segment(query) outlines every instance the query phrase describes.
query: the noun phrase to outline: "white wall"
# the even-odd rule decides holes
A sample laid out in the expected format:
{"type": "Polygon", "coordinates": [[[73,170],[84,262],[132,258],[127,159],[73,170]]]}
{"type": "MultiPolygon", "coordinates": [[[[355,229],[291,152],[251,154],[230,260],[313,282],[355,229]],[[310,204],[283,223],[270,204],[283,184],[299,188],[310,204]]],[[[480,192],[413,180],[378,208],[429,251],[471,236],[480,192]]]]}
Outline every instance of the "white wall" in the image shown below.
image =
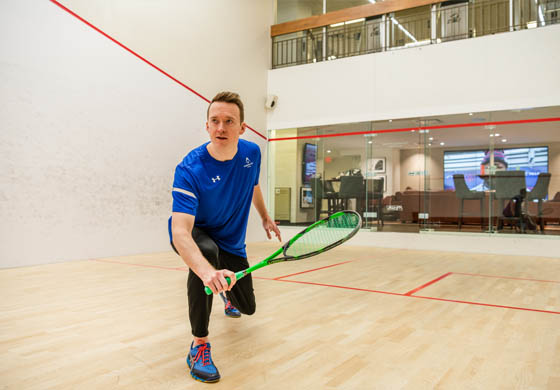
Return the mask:
{"type": "MultiPolygon", "coordinates": [[[[175,166],[189,150],[207,140],[204,125],[207,103],[46,0],[10,0],[0,3],[0,94],[0,117],[2,122],[0,136],[0,268],[69,260],[169,250],[166,225],[171,203],[170,189],[175,166]]],[[[234,74],[223,71],[227,55],[245,45],[226,35],[229,50],[217,51],[215,46],[198,52],[191,47],[183,50],[196,55],[190,60],[203,70],[194,74],[195,64],[189,69],[191,78],[201,86],[210,79],[208,90],[198,89],[203,93],[225,89],[236,89],[249,101],[247,120],[251,124],[251,112],[260,112],[260,125],[264,125],[264,109],[248,96],[265,95],[266,67],[261,68],[261,74],[234,74]],[[254,80],[242,88],[237,88],[244,78],[254,80]]],[[[241,6],[236,4],[216,12],[210,5],[206,11],[218,25],[230,22],[231,10],[241,6]]],[[[199,31],[195,29],[205,23],[201,22],[188,28],[188,38],[202,47],[208,30],[199,31]]],[[[260,241],[265,234],[253,214],[248,238],[260,241]]],[[[266,162],[265,141],[249,132],[245,138],[259,143],[266,162]]],[[[240,68],[251,60],[236,57],[240,68]]],[[[129,29],[139,31],[142,27],[124,23],[129,29]]],[[[152,21],[159,27],[167,24],[156,18],[152,21]]],[[[262,164],[262,178],[266,177],[266,164],[262,164]]],[[[178,51],[169,50],[170,59],[178,51]]],[[[249,35],[250,27],[244,27],[245,34],[249,35]]]]}
{"type": "Polygon", "coordinates": [[[277,69],[269,71],[268,92],[279,97],[277,108],[268,114],[268,129],[276,129],[378,120],[533,107],[560,105],[560,24],[546,27],[510,33],[505,33],[414,48],[397,50],[318,63],[277,69]]]}

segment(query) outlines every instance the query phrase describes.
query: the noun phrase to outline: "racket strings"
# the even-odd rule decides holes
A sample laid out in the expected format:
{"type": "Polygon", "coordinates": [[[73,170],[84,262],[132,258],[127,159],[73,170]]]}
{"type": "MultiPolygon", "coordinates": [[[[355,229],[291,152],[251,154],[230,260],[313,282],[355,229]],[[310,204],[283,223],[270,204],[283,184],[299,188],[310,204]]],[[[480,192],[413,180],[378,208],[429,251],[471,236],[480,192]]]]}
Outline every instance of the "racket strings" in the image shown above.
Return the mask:
{"type": "Polygon", "coordinates": [[[354,233],[360,224],[360,219],[358,215],[354,213],[340,213],[328,219],[324,222],[315,226],[303,234],[288,247],[285,253],[288,256],[292,256],[296,257],[320,251],[336,243],[346,239],[354,233]]]}

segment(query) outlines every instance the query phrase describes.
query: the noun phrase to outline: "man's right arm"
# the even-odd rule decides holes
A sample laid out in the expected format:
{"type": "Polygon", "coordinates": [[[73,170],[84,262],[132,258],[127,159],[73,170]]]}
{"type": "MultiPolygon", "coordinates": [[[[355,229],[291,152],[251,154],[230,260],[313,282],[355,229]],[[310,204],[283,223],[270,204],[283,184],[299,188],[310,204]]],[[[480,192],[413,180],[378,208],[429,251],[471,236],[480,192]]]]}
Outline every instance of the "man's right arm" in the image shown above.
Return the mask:
{"type": "Polygon", "coordinates": [[[209,287],[215,293],[230,290],[236,282],[235,273],[228,270],[216,270],[204,257],[192,237],[192,232],[194,225],[195,217],[189,214],[177,212],[172,212],[172,228],[173,243],[186,265],[201,279],[204,285],[209,287]],[[230,278],[231,282],[229,286],[225,278],[226,276],[230,278]]]}

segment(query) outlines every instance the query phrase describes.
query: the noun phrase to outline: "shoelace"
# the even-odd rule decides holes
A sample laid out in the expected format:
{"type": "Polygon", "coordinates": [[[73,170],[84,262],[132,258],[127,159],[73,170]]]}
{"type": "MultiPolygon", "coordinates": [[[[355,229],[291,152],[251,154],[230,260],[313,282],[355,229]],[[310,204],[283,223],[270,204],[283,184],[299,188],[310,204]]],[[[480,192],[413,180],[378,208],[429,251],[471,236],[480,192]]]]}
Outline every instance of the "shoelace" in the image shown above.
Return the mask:
{"type": "Polygon", "coordinates": [[[209,349],[207,344],[202,344],[198,349],[197,353],[193,359],[193,362],[192,367],[194,367],[194,363],[195,363],[200,359],[202,359],[202,366],[206,366],[210,364],[210,349],[209,349]]]}
{"type": "Polygon", "coordinates": [[[228,310],[233,310],[236,308],[229,302],[231,301],[227,301],[226,306],[225,304],[225,309],[228,310]]]}

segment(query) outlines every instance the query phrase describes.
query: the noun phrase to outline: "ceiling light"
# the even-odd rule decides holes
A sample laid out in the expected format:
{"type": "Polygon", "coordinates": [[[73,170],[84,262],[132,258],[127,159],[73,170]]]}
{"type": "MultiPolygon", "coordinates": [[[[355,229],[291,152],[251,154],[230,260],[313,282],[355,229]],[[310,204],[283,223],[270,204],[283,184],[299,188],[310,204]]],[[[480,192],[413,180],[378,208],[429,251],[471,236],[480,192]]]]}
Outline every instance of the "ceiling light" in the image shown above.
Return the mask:
{"type": "Polygon", "coordinates": [[[358,18],[360,19],[349,20],[351,21],[346,21],[345,24],[351,24],[360,22],[365,21],[365,18],[358,18]]]}
{"type": "Polygon", "coordinates": [[[474,114],[471,112],[470,111],[469,116],[472,116],[474,114]]]}
{"type": "Polygon", "coordinates": [[[503,143],[507,142],[507,139],[502,139],[501,142],[503,142],[503,143]]]}
{"type": "Polygon", "coordinates": [[[415,132],[417,130],[411,130],[411,132],[415,132]]]}
{"type": "Polygon", "coordinates": [[[330,153],[331,153],[331,150],[328,150],[325,152],[330,153]]]}
{"type": "Polygon", "coordinates": [[[495,137],[499,137],[501,135],[499,133],[495,133],[494,135],[495,137]]]}
{"type": "Polygon", "coordinates": [[[368,141],[368,144],[372,144],[374,142],[372,141],[368,141]]]}
{"type": "Polygon", "coordinates": [[[433,137],[429,137],[429,140],[432,141],[435,139],[433,137]]]}
{"type": "Polygon", "coordinates": [[[443,146],[446,144],[444,142],[440,142],[440,145],[443,146]]]}
{"type": "Polygon", "coordinates": [[[389,119],[389,122],[392,122],[392,119],[389,119]]]}
{"type": "Polygon", "coordinates": [[[376,0],[369,0],[370,3],[376,3],[376,0]]]}

